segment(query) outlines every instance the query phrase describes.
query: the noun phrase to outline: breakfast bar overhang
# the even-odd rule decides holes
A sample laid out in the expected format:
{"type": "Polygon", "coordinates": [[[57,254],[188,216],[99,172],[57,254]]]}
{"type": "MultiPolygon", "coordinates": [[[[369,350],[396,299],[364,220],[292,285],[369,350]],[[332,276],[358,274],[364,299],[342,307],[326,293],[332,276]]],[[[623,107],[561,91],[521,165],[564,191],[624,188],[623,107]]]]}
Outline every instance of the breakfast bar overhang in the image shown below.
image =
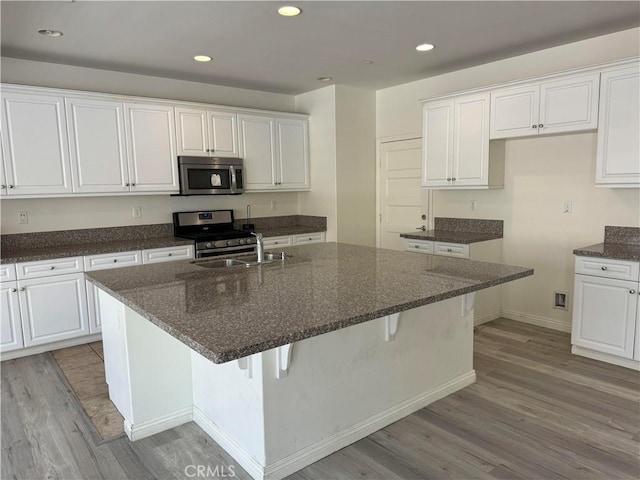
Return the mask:
{"type": "Polygon", "coordinates": [[[475,381],[473,366],[473,292],[534,274],[530,268],[495,264],[331,243],[290,248],[286,259],[250,267],[207,268],[206,261],[181,262],[88,273],[98,294],[103,331],[106,375],[111,399],[125,418],[125,432],[134,441],[193,420],[255,478],[280,479],[475,381]]]}

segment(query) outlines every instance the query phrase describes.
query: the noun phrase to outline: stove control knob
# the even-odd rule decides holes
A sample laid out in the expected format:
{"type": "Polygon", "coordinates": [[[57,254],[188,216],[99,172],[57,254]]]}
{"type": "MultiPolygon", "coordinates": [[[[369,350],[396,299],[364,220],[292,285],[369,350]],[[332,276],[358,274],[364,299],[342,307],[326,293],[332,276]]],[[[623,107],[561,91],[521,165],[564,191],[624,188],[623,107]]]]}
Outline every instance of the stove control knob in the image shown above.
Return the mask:
{"type": "Polygon", "coordinates": [[[205,246],[208,248],[211,248],[212,246],[213,245],[209,242],[207,242],[205,246]]]}
{"type": "Polygon", "coordinates": [[[227,246],[231,246],[233,245],[233,241],[231,240],[227,240],[226,243],[227,246]]]}

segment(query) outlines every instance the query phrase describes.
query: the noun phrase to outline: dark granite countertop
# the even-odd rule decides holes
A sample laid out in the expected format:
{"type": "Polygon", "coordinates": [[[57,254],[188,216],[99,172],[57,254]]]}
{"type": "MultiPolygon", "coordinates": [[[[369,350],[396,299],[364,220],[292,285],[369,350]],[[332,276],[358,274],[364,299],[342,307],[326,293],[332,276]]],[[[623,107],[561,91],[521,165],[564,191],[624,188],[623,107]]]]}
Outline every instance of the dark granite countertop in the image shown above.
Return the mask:
{"type": "Polygon", "coordinates": [[[44,260],[67,257],[112,253],[137,250],[158,248],[193,244],[192,240],[184,239],[171,236],[166,237],[158,237],[143,239],[135,239],[89,243],[84,243],[39,247],[22,248],[18,247],[10,248],[6,247],[2,249],[0,263],[3,264],[44,260]]]}
{"type": "Polygon", "coordinates": [[[640,261],[640,227],[611,226],[605,226],[604,239],[604,243],[589,246],[573,250],[574,255],[634,261],[640,261]]]}
{"type": "Polygon", "coordinates": [[[503,238],[503,220],[497,220],[475,219],[462,218],[440,217],[434,217],[434,230],[410,232],[399,235],[404,238],[463,244],[468,244],[503,238]]]}
{"type": "Polygon", "coordinates": [[[413,239],[455,243],[460,244],[469,244],[503,238],[502,233],[470,232],[436,230],[423,231],[399,234],[401,237],[406,238],[413,239]]]}
{"type": "Polygon", "coordinates": [[[284,261],[248,268],[244,266],[210,269],[197,266],[211,260],[181,261],[85,273],[86,277],[141,315],[213,362],[221,363],[370,320],[532,275],[534,269],[430,255],[416,256],[412,253],[333,243],[292,247],[286,250],[292,257],[284,261]]]}
{"type": "Polygon", "coordinates": [[[640,261],[640,245],[636,244],[610,243],[606,242],[573,250],[573,254],[580,256],[597,257],[609,259],[613,259],[635,261],[640,261]]]}

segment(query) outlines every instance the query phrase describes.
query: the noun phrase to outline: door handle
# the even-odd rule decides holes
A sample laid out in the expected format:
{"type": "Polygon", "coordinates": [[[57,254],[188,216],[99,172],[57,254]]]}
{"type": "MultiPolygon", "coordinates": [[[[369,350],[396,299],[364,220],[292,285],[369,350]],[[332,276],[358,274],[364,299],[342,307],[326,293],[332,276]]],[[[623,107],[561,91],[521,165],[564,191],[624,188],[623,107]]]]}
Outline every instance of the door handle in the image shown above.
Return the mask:
{"type": "Polygon", "coordinates": [[[417,230],[426,231],[426,226],[423,225],[423,226],[416,228],[417,230]]]}

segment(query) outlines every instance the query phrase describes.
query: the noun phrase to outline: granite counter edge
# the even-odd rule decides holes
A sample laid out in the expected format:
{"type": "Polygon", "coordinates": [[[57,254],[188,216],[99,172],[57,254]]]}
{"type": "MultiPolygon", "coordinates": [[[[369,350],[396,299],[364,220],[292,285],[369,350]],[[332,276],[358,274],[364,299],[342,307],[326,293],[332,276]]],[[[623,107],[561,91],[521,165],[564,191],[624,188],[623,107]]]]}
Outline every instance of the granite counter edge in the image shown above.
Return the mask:
{"type": "Polygon", "coordinates": [[[418,240],[442,242],[462,244],[470,244],[493,240],[502,239],[503,235],[499,234],[472,232],[440,231],[442,232],[432,231],[428,231],[423,233],[419,232],[413,233],[401,233],[399,237],[418,240]],[[465,234],[466,238],[461,237],[461,234],[465,234]],[[474,235],[470,238],[468,235],[474,235]]]}

